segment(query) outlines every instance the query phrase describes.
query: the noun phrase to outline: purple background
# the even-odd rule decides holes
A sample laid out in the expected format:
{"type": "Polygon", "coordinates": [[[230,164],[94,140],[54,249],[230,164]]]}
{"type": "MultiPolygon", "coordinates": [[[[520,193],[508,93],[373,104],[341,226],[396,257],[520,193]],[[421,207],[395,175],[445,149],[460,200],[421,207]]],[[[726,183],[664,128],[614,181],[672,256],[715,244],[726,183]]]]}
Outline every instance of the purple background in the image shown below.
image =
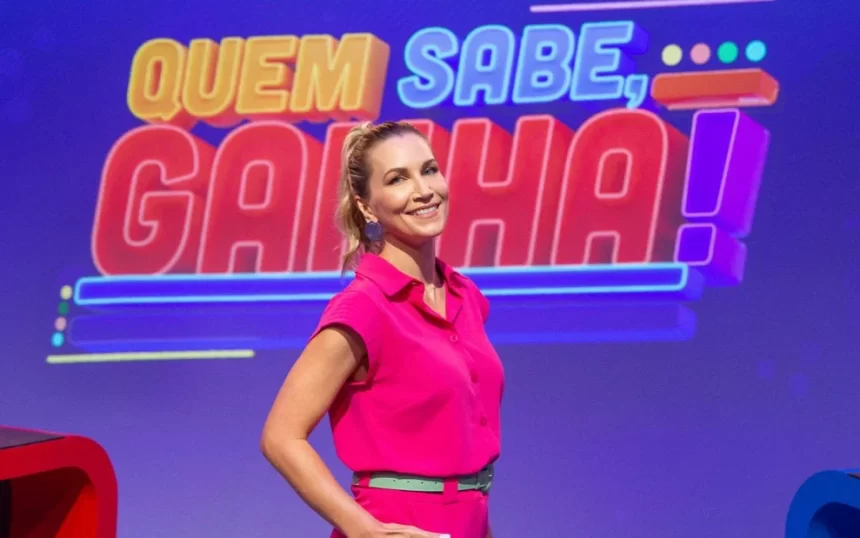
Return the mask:
{"type": "MultiPolygon", "coordinates": [[[[478,25],[501,22],[516,30],[529,23],[556,21],[574,27],[588,20],[634,19],[651,35],[651,50],[640,64],[650,74],[660,70],[659,52],[665,44],[763,40],[770,46],[764,66],[783,87],[777,106],[750,112],[773,136],[749,247],[746,276],[739,287],[709,290],[693,307],[699,318],[695,339],[678,343],[499,346],[509,379],[503,411],[503,454],[493,495],[492,518],[496,536],[676,537],[780,536],[789,502],[802,480],[820,469],[858,465],[858,295],[858,128],[860,81],[852,73],[856,58],[850,2],[798,2],[583,15],[530,15],[525,2],[376,2],[371,10],[353,2],[293,2],[248,4],[234,1],[41,3],[18,0],[4,6],[0,24],[0,121],[4,130],[0,163],[5,191],[0,207],[5,220],[0,290],[4,299],[3,356],[0,360],[0,423],[83,434],[102,442],[113,458],[120,484],[120,537],[170,537],[325,536],[329,527],[301,503],[258,453],[258,437],[267,408],[298,351],[265,351],[252,360],[58,366],[45,365],[60,284],[93,273],[88,247],[99,175],[107,150],[122,133],[138,124],[125,107],[127,75],[134,50],[147,39],[318,33],[373,31],[393,47],[385,117],[408,116],[391,89],[404,70],[400,55],[406,38],[421,27],[442,24],[461,36],[478,25]]],[[[589,114],[582,106],[560,104],[438,113],[446,127],[455,116],[489,115],[508,129],[520,114],[549,111],[573,127],[589,114]]],[[[349,476],[335,458],[325,423],[312,440],[343,481],[349,476]]],[[[690,112],[663,115],[689,133],[690,112]]]]}

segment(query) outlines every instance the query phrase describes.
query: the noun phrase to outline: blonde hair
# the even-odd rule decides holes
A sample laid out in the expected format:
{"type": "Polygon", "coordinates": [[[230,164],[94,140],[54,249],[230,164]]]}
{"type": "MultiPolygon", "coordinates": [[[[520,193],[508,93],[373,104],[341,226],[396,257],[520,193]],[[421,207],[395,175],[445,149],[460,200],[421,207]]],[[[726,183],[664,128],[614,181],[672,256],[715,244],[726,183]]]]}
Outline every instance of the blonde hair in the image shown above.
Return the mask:
{"type": "Polygon", "coordinates": [[[357,203],[356,197],[367,201],[369,193],[370,166],[367,159],[368,153],[379,143],[390,138],[407,134],[415,134],[424,138],[423,134],[411,124],[404,122],[387,122],[375,125],[370,122],[365,122],[352,128],[345,138],[342,151],[342,163],[336,219],[337,223],[347,242],[347,248],[342,261],[342,270],[345,271],[354,266],[358,256],[364,251],[375,251],[380,247],[369,240],[365,231],[367,222],[357,203]]]}

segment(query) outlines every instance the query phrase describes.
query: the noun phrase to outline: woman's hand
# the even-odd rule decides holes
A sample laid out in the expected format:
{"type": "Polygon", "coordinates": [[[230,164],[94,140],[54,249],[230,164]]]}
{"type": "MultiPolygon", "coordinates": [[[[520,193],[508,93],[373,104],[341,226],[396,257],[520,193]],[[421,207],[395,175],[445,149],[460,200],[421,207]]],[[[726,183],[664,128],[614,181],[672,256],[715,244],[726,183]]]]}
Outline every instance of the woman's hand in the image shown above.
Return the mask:
{"type": "Polygon", "coordinates": [[[362,535],[361,538],[450,538],[450,534],[441,534],[425,531],[411,526],[395,524],[380,524],[378,527],[362,535]]]}

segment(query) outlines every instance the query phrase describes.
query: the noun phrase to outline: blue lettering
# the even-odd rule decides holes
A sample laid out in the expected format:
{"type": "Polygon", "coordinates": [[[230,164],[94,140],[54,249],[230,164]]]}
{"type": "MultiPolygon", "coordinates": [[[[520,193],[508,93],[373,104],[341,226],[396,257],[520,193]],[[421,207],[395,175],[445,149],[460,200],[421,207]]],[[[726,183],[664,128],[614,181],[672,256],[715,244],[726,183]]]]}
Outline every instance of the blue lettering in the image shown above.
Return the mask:
{"type": "Polygon", "coordinates": [[[512,101],[517,104],[550,102],[559,99],[567,92],[571,77],[570,65],[575,47],[575,35],[567,26],[555,24],[545,25],[530,25],[525,27],[519,53],[513,91],[512,101]]]}
{"type": "Polygon", "coordinates": [[[398,95],[402,103],[411,108],[419,109],[433,107],[445,100],[451,92],[454,85],[454,71],[444,60],[458,55],[458,39],[450,30],[435,27],[422,29],[414,34],[407,42],[404,52],[405,65],[413,75],[401,78],[397,84],[398,95]]]}
{"type": "Polygon", "coordinates": [[[647,75],[634,73],[633,56],[646,52],[648,35],[631,21],[584,23],[578,41],[571,28],[560,24],[529,25],[524,28],[517,53],[517,39],[509,28],[499,25],[487,25],[474,29],[464,40],[461,47],[458,38],[449,30],[439,27],[426,28],[415,33],[406,44],[404,52],[405,65],[410,73],[397,81],[397,92],[402,104],[414,109],[425,109],[439,105],[453,95],[454,106],[469,107],[477,104],[502,105],[510,99],[514,104],[545,103],[555,101],[567,94],[571,101],[624,101],[629,109],[642,106],[649,92],[649,79],[647,75]],[[514,72],[514,55],[518,64],[514,72]]]}
{"type": "Polygon", "coordinates": [[[649,87],[648,82],[649,82],[648,75],[644,74],[630,74],[625,81],[624,96],[627,100],[627,108],[638,108],[643,104],[648,94],[649,87]]]}
{"type": "Polygon", "coordinates": [[[504,104],[508,97],[515,47],[515,38],[513,32],[504,26],[488,25],[474,29],[464,40],[454,91],[454,102],[456,106],[471,106],[477,102],[480,89],[484,91],[484,103],[489,105],[504,104]]]}
{"type": "Polygon", "coordinates": [[[627,106],[633,108],[641,104],[647,91],[647,75],[633,75],[633,62],[629,55],[644,53],[647,47],[647,34],[631,21],[592,23],[583,24],[577,50],[570,91],[570,99],[578,101],[617,100],[623,96],[627,98],[627,106]],[[625,75],[631,75],[629,79],[625,75]]]}

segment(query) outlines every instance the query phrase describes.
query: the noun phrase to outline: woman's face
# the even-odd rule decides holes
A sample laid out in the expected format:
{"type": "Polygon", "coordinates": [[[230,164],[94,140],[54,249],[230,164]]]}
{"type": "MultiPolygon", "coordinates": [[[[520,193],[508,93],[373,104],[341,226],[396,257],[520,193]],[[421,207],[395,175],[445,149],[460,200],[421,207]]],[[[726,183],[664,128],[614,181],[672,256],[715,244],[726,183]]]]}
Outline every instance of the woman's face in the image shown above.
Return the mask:
{"type": "Polygon", "coordinates": [[[429,144],[420,136],[411,133],[407,133],[384,140],[375,145],[368,154],[371,175],[369,180],[368,199],[365,203],[358,201],[366,217],[380,222],[388,239],[393,238],[413,247],[418,247],[442,233],[448,217],[448,185],[441,173],[429,144]]]}

